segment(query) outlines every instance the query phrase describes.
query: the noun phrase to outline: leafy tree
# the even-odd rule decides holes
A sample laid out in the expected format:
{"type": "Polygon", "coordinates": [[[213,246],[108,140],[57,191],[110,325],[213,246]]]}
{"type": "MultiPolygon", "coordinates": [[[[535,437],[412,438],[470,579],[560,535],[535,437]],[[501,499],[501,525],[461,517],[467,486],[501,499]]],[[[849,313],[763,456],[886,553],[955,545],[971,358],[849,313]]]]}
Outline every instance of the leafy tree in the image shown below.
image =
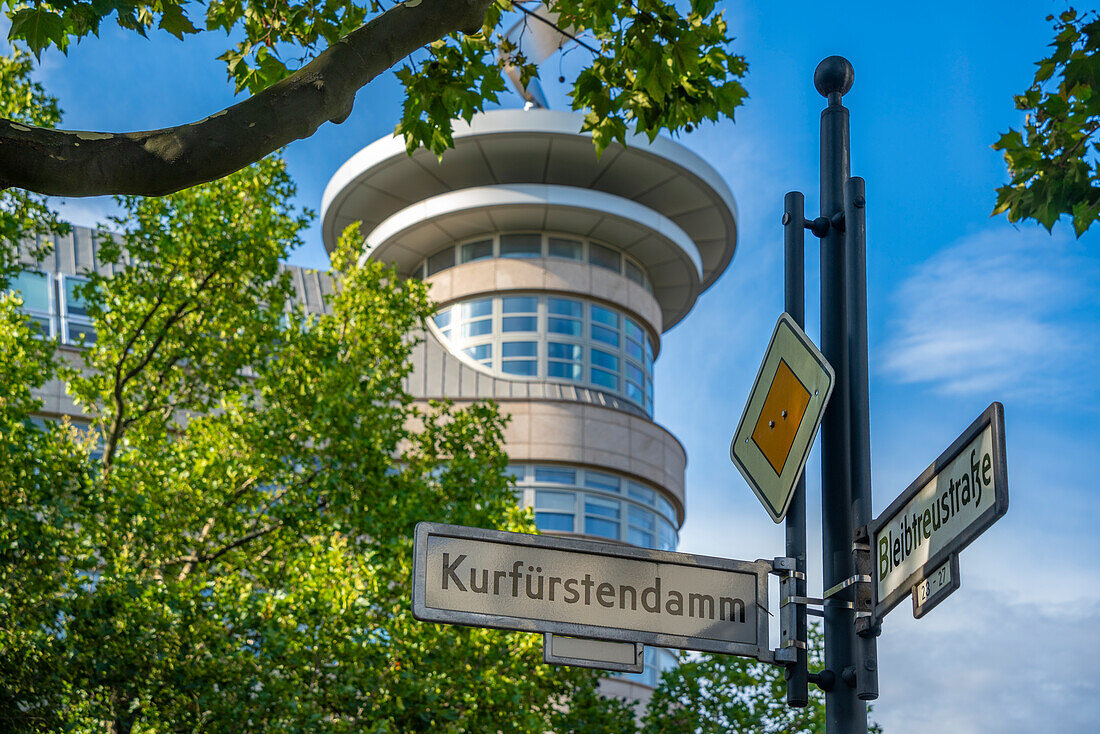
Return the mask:
{"type": "MultiPolygon", "coordinates": [[[[111,278],[93,273],[81,292],[99,337],[75,362],[60,357],[55,342],[37,338],[5,276],[0,288],[0,578],[0,731],[542,732],[567,719],[561,701],[583,700],[610,733],[630,720],[626,708],[593,697],[593,673],[542,666],[540,637],[424,624],[411,619],[408,597],[413,524],[423,519],[533,532],[529,516],[518,510],[503,470],[502,418],[492,404],[416,406],[403,388],[410,336],[433,310],[424,285],[373,262],[357,264],[356,238],[345,236],[333,261],[342,276],[325,314],[290,307],[291,284],[278,264],[308,219],[286,204],[294,190],[281,160],[266,159],[214,183],[162,198],[121,197],[116,237],[101,242],[100,260],[120,266],[111,278]],[[92,417],[90,430],[29,420],[40,407],[33,389],[57,378],[92,417]]],[[[5,247],[3,273],[16,271],[12,246],[5,247]]]]}
{"type": "MultiPolygon", "coordinates": [[[[133,0],[121,3],[80,0],[3,0],[11,25],[9,36],[37,53],[49,48],[65,51],[71,43],[96,34],[107,19],[141,34],[162,30],[181,38],[201,32],[222,32],[242,40],[220,56],[238,90],[248,90],[254,96],[200,121],[161,130],[127,133],[85,133],[50,130],[0,118],[0,187],[15,187],[55,195],[135,194],[160,195],[221,177],[313,132],[326,121],[342,122],[351,112],[356,92],[385,70],[405,59],[397,74],[405,89],[405,107],[397,128],[412,150],[423,144],[438,154],[451,145],[451,120],[469,118],[502,91],[501,65],[518,65],[526,79],[539,73],[502,35],[502,24],[514,22],[518,12],[531,17],[531,0],[406,0],[386,10],[381,0],[351,2],[184,0],[133,0]]],[[[573,80],[573,108],[586,111],[585,129],[592,131],[597,151],[616,140],[625,144],[627,125],[651,136],[731,115],[746,95],[740,81],[746,70],[744,59],[730,52],[731,36],[713,0],[693,0],[682,10],[669,0],[638,0],[629,4],[599,0],[551,0],[558,26],[581,40],[589,61],[573,80]]]]}
{"type": "Polygon", "coordinates": [[[1022,130],[1010,129],[992,147],[1003,151],[1011,181],[998,189],[994,214],[1006,212],[1009,220],[1033,219],[1050,230],[1063,214],[1070,216],[1078,238],[1100,217],[1100,143],[1096,134],[1100,128],[1100,25],[1100,16],[1095,12],[1080,14],[1071,8],[1060,15],[1054,25],[1055,35],[1050,56],[1038,62],[1034,82],[1028,90],[1015,98],[1017,108],[1027,113],[1022,130]]]}
{"type": "MultiPolygon", "coordinates": [[[[790,708],[785,703],[786,687],[783,668],[747,658],[714,654],[683,657],[679,666],[665,673],[648,707],[644,721],[644,731],[648,734],[725,734],[730,731],[758,734],[822,734],[825,730],[825,696],[821,690],[811,684],[808,707],[790,708]]],[[[824,668],[824,641],[819,625],[809,627],[810,670],[824,668]]],[[[872,722],[868,731],[881,733],[881,728],[872,722]]]]}

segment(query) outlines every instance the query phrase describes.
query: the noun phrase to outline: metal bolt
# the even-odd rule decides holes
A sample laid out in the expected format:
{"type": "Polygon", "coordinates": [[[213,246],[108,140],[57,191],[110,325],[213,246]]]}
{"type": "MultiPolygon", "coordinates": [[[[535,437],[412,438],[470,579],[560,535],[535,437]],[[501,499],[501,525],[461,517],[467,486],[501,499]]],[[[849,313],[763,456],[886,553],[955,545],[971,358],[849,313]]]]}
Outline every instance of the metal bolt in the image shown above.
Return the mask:
{"type": "Polygon", "coordinates": [[[769,421],[769,426],[770,428],[774,428],[775,426],[775,422],[776,421],[773,420],[769,421]]]}
{"type": "Polygon", "coordinates": [[[781,413],[781,417],[785,419],[786,418],[788,414],[786,410],[783,410],[781,413]]]}
{"type": "Polygon", "coordinates": [[[859,195],[854,199],[853,203],[856,208],[864,208],[866,203],[865,196],[859,195]]]}
{"type": "Polygon", "coordinates": [[[782,219],[782,224],[785,225],[789,224],[791,220],[791,216],[789,212],[784,212],[782,219]]]}

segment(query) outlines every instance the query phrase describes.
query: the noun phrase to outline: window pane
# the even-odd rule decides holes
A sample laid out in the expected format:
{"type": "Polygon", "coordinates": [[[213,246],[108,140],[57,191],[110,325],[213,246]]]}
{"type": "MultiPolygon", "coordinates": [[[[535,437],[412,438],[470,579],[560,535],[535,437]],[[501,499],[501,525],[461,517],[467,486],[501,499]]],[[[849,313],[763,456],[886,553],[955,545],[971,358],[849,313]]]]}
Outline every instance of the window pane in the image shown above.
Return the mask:
{"type": "Polygon", "coordinates": [[[483,319],[483,320],[467,323],[463,325],[463,336],[469,338],[484,335],[491,333],[492,327],[491,319],[483,319]]]}
{"type": "Polygon", "coordinates": [[[427,262],[427,275],[430,276],[438,272],[454,266],[454,248],[450,247],[431,256],[427,262]]]}
{"type": "Polygon", "coordinates": [[[620,516],[620,501],[604,499],[586,494],[585,499],[585,513],[589,515],[596,515],[618,519],[620,516]]]}
{"type": "Polygon", "coordinates": [[[511,316],[502,318],[502,331],[507,332],[514,332],[521,331],[532,332],[537,331],[537,317],[533,316],[511,316]]]}
{"type": "Polygon", "coordinates": [[[463,244],[461,250],[461,261],[465,263],[483,259],[491,258],[493,255],[493,244],[492,239],[463,244]]]}
{"type": "Polygon", "coordinates": [[[435,323],[439,328],[444,329],[449,327],[451,322],[451,313],[450,309],[442,309],[433,318],[435,323]]]}
{"type": "Polygon", "coordinates": [[[547,299],[549,313],[557,315],[579,318],[582,316],[582,303],[574,300],[551,297],[547,299]]]}
{"type": "Polygon", "coordinates": [[[49,317],[32,315],[30,318],[34,326],[32,326],[32,332],[37,326],[37,331],[44,337],[51,337],[51,320],[49,317]]]}
{"type": "Polygon", "coordinates": [[[508,358],[511,357],[537,357],[537,342],[506,342],[502,344],[502,357],[508,358]]]}
{"type": "Polygon", "coordinates": [[[629,508],[629,520],[631,524],[650,531],[654,531],[656,527],[656,516],[650,511],[631,505],[629,508]]]}
{"type": "Polygon", "coordinates": [[[625,370],[627,379],[632,380],[640,386],[644,383],[644,376],[641,369],[634,364],[628,361],[625,366],[625,370]]]}
{"type": "Polygon", "coordinates": [[[654,504],[656,495],[654,491],[635,482],[628,482],[628,496],[650,505],[654,504]]]}
{"type": "Polygon", "coordinates": [[[522,376],[537,376],[537,362],[534,360],[502,360],[501,369],[503,373],[522,376]]]}
{"type": "Polygon", "coordinates": [[[618,357],[612,354],[596,349],[591,349],[591,360],[593,365],[605,368],[614,371],[618,372],[618,357]]]}
{"type": "Polygon", "coordinates": [[[549,256],[563,258],[578,260],[582,259],[582,247],[580,242],[568,239],[551,237],[549,240],[549,256]]]}
{"type": "Polygon", "coordinates": [[[583,377],[583,370],[581,364],[573,362],[561,362],[550,360],[547,365],[548,369],[547,371],[548,377],[581,381],[583,377]]]}
{"type": "Polygon", "coordinates": [[[86,281],[67,276],[64,278],[65,290],[65,308],[67,316],[87,317],[87,311],[83,299],[78,296],[75,289],[86,281]]]}
{"type": "Polygon", "coordinates": [[[675,548],[676,544],[676,533],[672,525],[662,520],[658,520],[658,548],[665,550],[671,550],[675,548]]]}
{"type": "Polygon", "coordinates": [[[95,344],[97,337],[94,327],[84,324],[68,323],[66,329],[66,342],[70,344],[88,346],[95,344]]]}
{"type": "Polygon", "coordinates": [[[555,342],[548,342],[548,357],[555,359],[572,360],[580,361],[583,355],[581,346],[576,344],[555,342]]]}
{"type": "Polygon", "coordinates": [[[12,288],[20,292],[24,310],[50,313],[49,279],[46,274],[42,273],[24,271],[19,273],[14,280],[12,288]]]}
{"type": "Polygon", "coordinates": [[[631,400],[640,404],[644,404],[645,398],[642,389],[635,383],[631,382],[627,382],[626,387],[626,396],[631,400]]]}
{"type": "Polygon", "coordinates": [[[617,376],[613,374],[597,368],[592,368],[591,373],[591,382],[596,385],[615,391],[619,390],[619,380],[617,376]]]}
{"type": "Polygon", "coordinates": [[[643,349],[641,344],[630,339],[627,339],[625,345],[626,350],[628,355],[639,361],[643,361],[643,349]]]}
{"type": "Polygon", "coordinates": [[[614,250],[595,243],[589,243],[589,260],[593,265],[619,272],[620,268],[620,256],[618,252],[614,250]]]}
{"type": "MultiPolygon", "coordinates": [[[[540,482],[548,482],[572,485],[576,484],[576,470],[541,466],[535,467],[535,481],[540,482]]],[[[572,511],[572,504],[568,507],[572,511]]],[[[545,494],[558,494],[550,492],[545,494]]],[[[568,496],[572,497],[572,493],[568,496]]]]}
{"type": "MultiPolygon", "coordinates": [[[[544,490],[537,490],[535,493],[535,505],[537,509],[544,510],[553,510],[569,512],[573,512],[575,508],[575,493],[571,492],[550,491],[544,490]]],[[[536,468],[536,481],[543,481],[538,478],[539,468],[536,468]]]]}
{"type": "Polygon", "coordinates": [[[547,327],[549,332],[574,336],[580,336],[582,331],[580,321],[571,319],[553,317],[549,317],[547,327]]]}
{"type": "Polygon", "coordinates": [[[503,313],[537,313],[538,298],[534,296],[507,296],[502,299],[503,313]]]}
{"type": "Polygon", "coordinates": [[[643,531],[631,526],[628,531],[628,536],[627,541],[631,544],[647,548],[655,548],[655,538],[652,533],[643,531]]]}
{"type": "Polygon", "coordinates": [[[641,326],[631,319],[629,318],[624,318],[624,332],[627,337],[641,343],[644,339],[644,332],[641,326]]]}
{"type": "Polygon", "coordinates": [[[536,527],[541,531],[551,531],[574,532],[574,524],[573,515],[540,512],[536,512],[535,517],[536,527]]]}
{"type": "Polygon", "coordinates": [[[652,372],[652,364],[654,360],[654,351],[653,346],[648,336],[645,341],[645,352],[647,368],[652,372]]]}
{"type": "Polygon", "coordinates": [[[620,490],[620,479],[615,476],[590,470],[585,472],[585,487],[594,488],[618,493],[620,490]]]}
{"type": "Polygon", "coordinates": [[[464,318],[469,319],[491,315],[492,311],[492,299],[478,299],[480,300],[470,301],[463,304],[463,312],[464,318]]]}
{"type": "Polygon", "coordinates": [[[619,523],[614,521],[599,518],[585,517],[585,528],[584,533],[616,540],[619,538],[619,523]]]}
{"type": "Polygon", "coordinates": [[[505,475],[515,480],[523,480],[526,474],[527,465],[523,464],[512,464],[510,463],[504,471],[505,475]]]}
{"type": "Polygon", "coordinates": [[[619,315],[615,312],[597,305],[591,305],[591,319],[595,322],[610,326],[617,330],[619,327],[619,315]]]}
{"type": "Polygon", "coordinates": [[[501,257],[523,258],[528,257],[541,257],[541,235],[536,233],[527,233],[523,234],[516,234],[500,235],[500,251],[501,257]]]}
{"type": "Polygon", "coordinates": [[[492,356],[492,344],[481,344],[463,349],[463,352],[468,356],[477,361],[491,360],[492,356]]]}
{"type": "Polygon", "coordinates": [[[596,324],[591,324],[591,337],[596,340],[614,346],[618,346],[619,342],[619,337],[618,332],[596,324]]]}
{"type": "Polygon", "coordinates": [[[663,497],[659,495],[657,497],[657,509],[671,521],[675,522],[676,512],[672,504],[663,497]]]}
{"type": "Polygon", "coordinates": [[[630,260],[625,260],[625,273],[627,278],[640,285],[645,286],[645,277],[642,269],[630,260]]]}

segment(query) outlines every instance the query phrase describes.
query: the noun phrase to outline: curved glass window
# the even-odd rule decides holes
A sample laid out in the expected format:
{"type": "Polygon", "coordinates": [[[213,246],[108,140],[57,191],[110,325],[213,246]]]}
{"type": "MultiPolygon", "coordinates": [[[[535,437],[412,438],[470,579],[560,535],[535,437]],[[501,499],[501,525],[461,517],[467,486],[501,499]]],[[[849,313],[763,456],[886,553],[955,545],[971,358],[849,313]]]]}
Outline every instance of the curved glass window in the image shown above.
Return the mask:
{"type": "Polygon", "coordinates": [[[432,319],[441,335],[455,351],[502,375],[571,382],[615,393],[638,405],[651,415],[653,411],[653,346],[647,331],[640,323],[618,310],[581,299],[537,294],[516,294],[467,300],[440,309],[432,319]]]}
{"type": "Polygon", "coordinates": [[[677,544],[676,517],[672,504],[653,489],[609,472],[558,466],[510,464],[507,472],[515,479],[517,498],[522,506],[534,508],[537,527],[542,531],[585,534],[654,549],[674,550],[677,544]]]}
{"type": "Polygon", "coordinates": [[[652,286],[644,266],[638,261],[617,249],[594,241],[552,235],[536,232],[521,232],[500,234],[490,238],[483,237],[473,241],[451,245],[433,254],[417,266],[411,274],[417,277],[427,277],[459,264],[497,257],[504,258],[537,258],[544,257],[587,262],[594,266],[613,271],[620,274],[651,292],[652,286]]]}

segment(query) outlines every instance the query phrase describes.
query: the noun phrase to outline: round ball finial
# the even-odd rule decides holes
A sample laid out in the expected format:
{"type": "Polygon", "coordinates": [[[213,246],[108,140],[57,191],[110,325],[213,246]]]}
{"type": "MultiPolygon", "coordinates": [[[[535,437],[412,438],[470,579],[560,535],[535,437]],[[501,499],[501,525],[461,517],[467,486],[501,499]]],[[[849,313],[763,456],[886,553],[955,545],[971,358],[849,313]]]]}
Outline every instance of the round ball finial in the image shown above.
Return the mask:
{"type": "Polygon", "coordinates": [[[850,90],[854,81],[854,70],[850,62],[843,57],[834,55],[822,60],[817,67],[814,74],[814,83],[817,90],[822,96],[827,97],[834,93],[842,96],[850,90]]]}

